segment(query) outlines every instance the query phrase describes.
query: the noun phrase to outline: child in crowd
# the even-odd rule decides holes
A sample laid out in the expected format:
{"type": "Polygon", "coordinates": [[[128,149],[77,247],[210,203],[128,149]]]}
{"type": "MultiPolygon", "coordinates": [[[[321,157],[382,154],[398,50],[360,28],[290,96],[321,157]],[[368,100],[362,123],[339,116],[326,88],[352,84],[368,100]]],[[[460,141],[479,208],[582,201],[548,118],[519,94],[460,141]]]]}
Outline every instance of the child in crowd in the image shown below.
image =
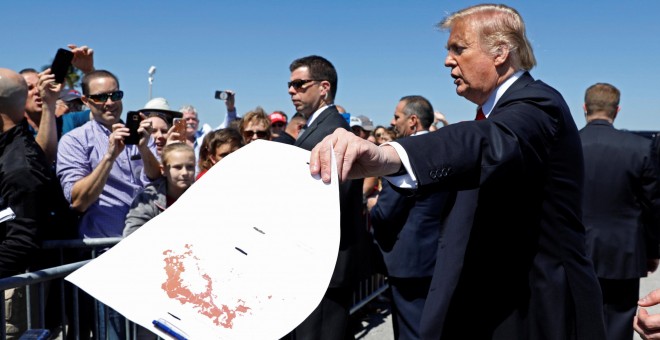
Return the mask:
{"type": "Polygon", "coordinates": [[[200,149],[199,160],[198,164],[200,171],[196,179],[201,177],[214,165],[229,154],[237,150],[244,145],[242,137],[238,130],[231,128],[226,128],[213,131],[207,134],[204,138],[200,149]]]}
{"type": "Polygon", "coordinates": [[[193,148],[184,143],[174,143],[168,145],[163,148],[161,166],[161,172],[163,177],[146,186],[144,190],[136,196],[128,213],[126,218],[125,227],[123,231],[123,236],[126,237],[173,204],[195,181],[195,157],[193,148]]]}

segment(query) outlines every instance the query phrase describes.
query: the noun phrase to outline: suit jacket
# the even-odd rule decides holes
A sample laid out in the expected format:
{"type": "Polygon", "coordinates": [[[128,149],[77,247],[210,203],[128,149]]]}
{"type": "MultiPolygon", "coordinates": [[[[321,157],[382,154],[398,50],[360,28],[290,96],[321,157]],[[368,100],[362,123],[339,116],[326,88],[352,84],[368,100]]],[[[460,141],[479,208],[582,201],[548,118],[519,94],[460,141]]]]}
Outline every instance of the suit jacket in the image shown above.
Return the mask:
{"type": "Polygon", "coordinates": [[[424,339],[541,339],[605,339],[600,288],[592,264],[585,253],[585,234],[581,219],[581,203],[583,180],[583,161],[578,132],[565,101],[557,91],[525,73],[500,98],[487,120],[457,123],[426,135],[397,140],[407,152],[420,190],[456,190],[447,202],[448,210],[443,219],[435,270],[421,325],[424,339]],[[474,308],[485,303],[486,311],[478,312],[474,308]]]}
{"type": "MultiPolygon", "coordinates": [[[[340,224],[341,230],[340,247],[337,261],[329,287],[352,287],[357,280],[360,266],[359,259],[360,244],[363,244],[366,231],[366,225],[363,214],[362,191],[363,179],[346,181],[339,185],[340,203],[340,224]]],[[[307,128],[296,141],[294,145],[310,151],[325,137],[338,128],[350,129],[348,124],[334,106],[330,106],[323,111],[307,128]]]]}
{"type": "Polygon", "coordinates": [[[586,229],[587,241],[587,252],[594,263],[597,276],[606,279],[632,279],[647,276],[647,258],[659,258],[657,241],[660,228],[660,200],[658,188],[657,166],[651,159],[651,140],[628,132],[615,129],[610,123],[604,120],[593,120],[580,131],[585,163],[585,187],[583,203],[584,208],[583,221],[586,229]]]}
{"type": "Polygon", "coordinates": [[[285,131],[282,131],[278,138],[273,139],[273,141],[291,145],[295,144],[296,139],[285,131]]]}
{"type": "Polygon", "coordinates": [[[435,265],[437,248],[440,232],[442,208],[448,194],[447,192],[441,192],[425,193],[408,196],[394,190],[387,181],[383,181],[377,203],[370,212],[371,222],[375,239],[381,249],[388,276],[400,278],[411,278],[432,277],[435,265]]]}

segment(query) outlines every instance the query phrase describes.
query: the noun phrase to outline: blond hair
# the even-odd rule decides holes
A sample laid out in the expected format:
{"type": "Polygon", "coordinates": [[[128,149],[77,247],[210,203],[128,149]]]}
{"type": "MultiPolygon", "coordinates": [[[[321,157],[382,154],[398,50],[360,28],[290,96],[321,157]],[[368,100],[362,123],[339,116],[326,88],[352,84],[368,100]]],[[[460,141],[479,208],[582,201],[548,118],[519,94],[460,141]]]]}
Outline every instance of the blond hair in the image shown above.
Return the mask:
{"type": "Polygon", "coordinates": [[[509,49],[510,61],[514,69],[530,71],[536,64],[536,60],[530,43],[526,36],[526,31],[524,21],[518,12],[514,9],[505,5],[487,4],[482,4],[469,7],[454,13],[442,20],[438,25],[442,30],[451,30],[457,22],[465,20],[479,33],[480,39],[480,44],[484,50],[492,55],[496,54],[498,50],[502,45],[506,45],[509,49]]]}

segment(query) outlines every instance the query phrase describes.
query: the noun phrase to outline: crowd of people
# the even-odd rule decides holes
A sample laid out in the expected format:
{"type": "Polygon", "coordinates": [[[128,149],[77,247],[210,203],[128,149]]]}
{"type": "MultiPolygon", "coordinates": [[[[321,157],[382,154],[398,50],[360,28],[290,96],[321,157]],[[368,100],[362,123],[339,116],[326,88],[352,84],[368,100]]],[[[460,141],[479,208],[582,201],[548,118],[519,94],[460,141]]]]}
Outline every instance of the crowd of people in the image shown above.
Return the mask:
{"type": "MultiPolygon", "coordinates": [[[[395,339],[632,339],[633,329],[646,339],[660,338],[660,317],[637,307],[660,303],[660,290],[639,300],[639,279],[657,269],[660,255],[660,147],[649,139],[613,128],[619,109],[620,91],[609,83],[598,83],[586,89],[584,109],[587,125],[579,130],[561,94],[528,73],[537,64],[519,12],[505,5],[475,5],[447,16],[438,26],[449,32],[445,65],[450,68],[457,94],[476,104],[476,120],[452,124],[421,95],[401,96],[389,126],[377,126],[365,115],[352,115],[335,102],[338,74],[331,61],[315,54],[294,60],[289,66],[288,92],[296,113],[290,117],[283,111],[266,112],[261,106],[238,115],[233,91],[225,90],[226,119],[216,129],[200,122],[197,110],[191,104],[174,111],[165,98],[152,98],[135,115],[137,131],[123,118],[121,80],[112,72],[95,68],[91,47],[70,45],[73,66],[82,71],[81,92],[56,83],[50,69],[0,70],[0,207],[9,217],[1,223],[0,278],[54,265],[39,245],[47,239],[126,237],[170,206],[193,184],[231,153],[258,139],[289,144],[311,151],[310,172],[329,182],[331,143],[334,147],[340,178],[340,242],[338,259],[329,286],[318,307],[283,340],[351,338],[349,315],[355,284],[373,271],[365,262],[382,264],[377,269],[388,277],[395,339]],[[473,308],[486,302],[490,308],[478,314],[473,308]]],[[[17,288],[5,292],[7,339],[17,339],[26,329],[25,290],[17,288]]],[[[126,339],[125,319],[115,311],[97,310],[106,319],[110,339],[126,339]]],[[[86,318],[94,308],[91,297],[81,297],[81,328],[83,337],[103,338],[86,318]]]]}

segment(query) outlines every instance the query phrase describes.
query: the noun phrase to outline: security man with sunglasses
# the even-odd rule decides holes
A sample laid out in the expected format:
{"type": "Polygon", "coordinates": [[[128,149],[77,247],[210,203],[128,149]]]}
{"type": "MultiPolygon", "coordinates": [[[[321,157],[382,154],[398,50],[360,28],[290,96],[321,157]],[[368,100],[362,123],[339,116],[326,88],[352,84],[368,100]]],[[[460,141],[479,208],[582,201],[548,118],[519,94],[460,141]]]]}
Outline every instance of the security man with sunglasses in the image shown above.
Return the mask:
{"type": "MultiPolygon", "coordinates": [[[[138,145],[126,145],[125,140],[129,135],[129,130],[121,120],[123,93],[120,89],[117,77],[108,71],[97,70],[85,75],[82,81],[83,101],[90,109],[94,119],[63,136],[58,147],[56,171],[67,199],[73,209],[81,214],[78,231],[81,238],[121,237],[125,222],[126,215],[135,196],[151,181],[160,177],[159,163],[155,156],[155,144],[150,141],[151,126],[150,120],[143,120],[138,129],[140,137],[138,145]]],[[[119,339],[123,338],[123,318],[117,317],[111,312],[109,316],[111,333],[116,333],[119,339]]]]}
{"type": "MultiPolygon", "coordinates": [[[[329,286],[320,304],[305,321],[292,332],[290,339],[300,340],[304,339],[341,340],[347,338],[349,310],[352,303],[352,289],[357,281],[362,264],[360,259],[364,254],[360,253],[367,237],[364,217],[363,216],[362,191],[363,179],[345,181],[340,186],[340,222],[341,234],[338,258],[329,286]]],[[[335,129],[341,128],[350,131],[349,125],[333,104],[337,89],[337,74],[333,65],[321,56],[308,56],[294,61],[290,66],[291,76],[288,85],[288,92],[296,110],[307,119],[307,127],[298,137],[294,145],[309,151],[326,136],[331,134],[335,129]]]]}

